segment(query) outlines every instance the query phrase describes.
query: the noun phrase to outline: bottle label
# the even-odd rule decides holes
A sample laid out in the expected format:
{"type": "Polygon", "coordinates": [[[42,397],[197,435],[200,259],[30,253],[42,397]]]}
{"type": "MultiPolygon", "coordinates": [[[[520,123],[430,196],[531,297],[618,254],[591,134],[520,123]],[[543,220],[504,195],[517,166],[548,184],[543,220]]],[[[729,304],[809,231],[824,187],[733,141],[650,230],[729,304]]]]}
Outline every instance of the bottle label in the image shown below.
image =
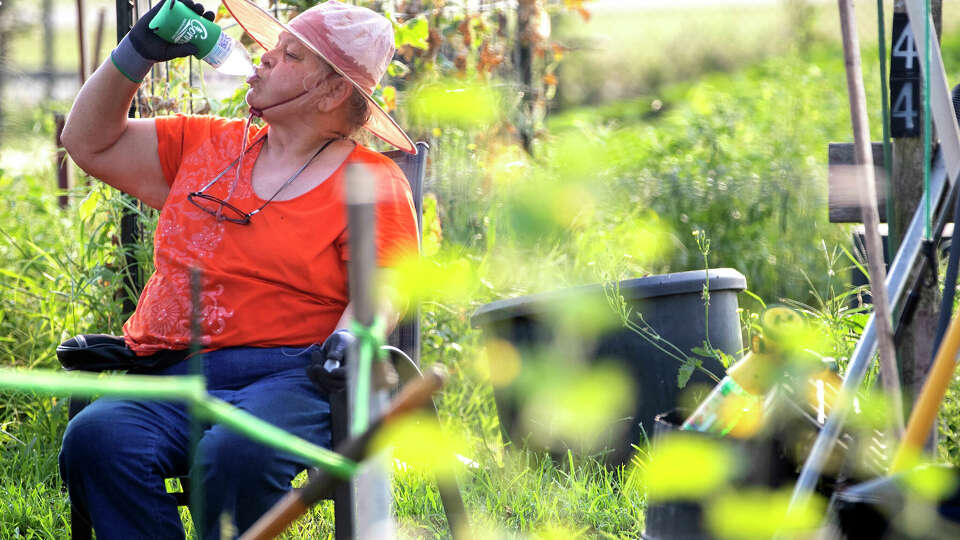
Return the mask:
{"type": "Polygon", "coordinates": [[[216,43],[207,55],[202,59],[215,68],[219,68],[226,60],[235,45],[235,40],[224,32],[222,32],[216,43]]]}
{"type": "Polygon", "coordinates": [[[178,44],[183,44],[197,39],[201,41],[207,39],[208,35],[207,30],[203,24],[197,20],[192,18],[185,18],[175,33],[171,37],[171,42],[178,44]]]}

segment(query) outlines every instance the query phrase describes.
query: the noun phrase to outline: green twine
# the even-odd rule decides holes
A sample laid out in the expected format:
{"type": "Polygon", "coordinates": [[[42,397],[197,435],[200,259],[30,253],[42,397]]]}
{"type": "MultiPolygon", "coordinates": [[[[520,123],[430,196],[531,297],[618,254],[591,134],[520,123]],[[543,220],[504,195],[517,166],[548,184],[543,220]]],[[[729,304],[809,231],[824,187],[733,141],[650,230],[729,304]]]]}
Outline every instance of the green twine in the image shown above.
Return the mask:
{"type": "Polygon", "coordinates": [[[200,417],[219,423],[257,442],[277,448],[303,458],[343,479],[349,479],[355,474],[358,466],[355,462],[339,454],[313,444],[249,413],[233,406],[227,402],[206,395],[194,405],[200,417]]]}
{"type": "Polygon", "coordinates": [[[885,20],[883,0],[877,0],[878,24],[879,61],[881,88],[883,152],[884,169],[886,174],[886,215],[888,227],[887,246],[889,254],[896,253],[898,244],[893,196],[892,175],[892,151],[891,147],[888,86],[886,67],[885,30],[885,20]]]}
{"type": "Polygon", "coordinates": [[[227,403],[208,395],[205,389],[205,379],[201,376],[176,376],[118,375],[34,369],[29,371],[0,368],[0,389],[11,389],[57,395],[66,394],[85,397],[108,396],[127,398],[175,401],[184,401],[203,419],[219,423],[253,440],[304,458],[310,463],[331,472],[341,478],[350,478],[358,468],[355,462],[327,449],[313,444],[227,403]]]}
{"type": "Polygon", "coordinates": [[[27,371],[0,367],[0,389],[4,388],[58,395],[66,394],[88,398],[102,396],[189,401],[200,399],[205,393],[205,382],[202,377],[184,376],[115,375],[81,372],[66,372],[55,370],[42,370],[38,369],[27,371]]]}
{"type": "Polygon", "coordinates": [[[370,424],[370,403],[372,368],[374,358],[380,362],[384,357],[382,348],[385,326],[383,320],[378,316],[369,327],[355,320],[351,324],[350,332],[357,338],[357,372],[356,389],[350,428],[350,435],[357,436],[362,434],[370,424]]]}
{"type": "Polygon", "coordinates": [[[932,47],[931,38],[930,0],[925,0],[924,5],[925,37],[925,66],[924,77],[922,78],[924,102],[923,121],[924,148],[923,161],[924,202],[925,226],[925,240],[931,241],[931,230],[930,176],[931,144],[930,91],[931,69],[931,51],[932,47]]]}

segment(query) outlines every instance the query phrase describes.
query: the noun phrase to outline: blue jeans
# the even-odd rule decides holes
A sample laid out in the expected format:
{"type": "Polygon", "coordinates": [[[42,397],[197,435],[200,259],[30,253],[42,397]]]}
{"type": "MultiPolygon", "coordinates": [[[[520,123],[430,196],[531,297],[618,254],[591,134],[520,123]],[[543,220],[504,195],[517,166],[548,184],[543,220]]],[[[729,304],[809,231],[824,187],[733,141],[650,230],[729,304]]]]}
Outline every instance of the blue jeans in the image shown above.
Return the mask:
{"type": "MultiPolygon", "coordinates": [[[[205,425],[197,450],[198,459],[192,464],[189,447],[190,419],[183,403],[100,398],[81,411],[67,426],[59,459],[61,472],[74,507],[89,517],[99,540],[184,538],[184,532],[173,495],[166,493],[163,479],[188,475],[193,467],[200,467],[203,480],[203,521],[194,525],[204,539],[220,539],[222,524],[241,534],[290,489],[290,481],[307,466],[302,458],[253,442],[221,425],[205,425]]],[[[331,443],[328,397],[317,390],[304,372],[312,349],[276,348],[231,348],[208,352],[204,357],[204,373],[209,393],[313,443],[329,448],[331,443]]],[[[160,371],[156,375],[187,375],[189,360],[160,371]]]]}

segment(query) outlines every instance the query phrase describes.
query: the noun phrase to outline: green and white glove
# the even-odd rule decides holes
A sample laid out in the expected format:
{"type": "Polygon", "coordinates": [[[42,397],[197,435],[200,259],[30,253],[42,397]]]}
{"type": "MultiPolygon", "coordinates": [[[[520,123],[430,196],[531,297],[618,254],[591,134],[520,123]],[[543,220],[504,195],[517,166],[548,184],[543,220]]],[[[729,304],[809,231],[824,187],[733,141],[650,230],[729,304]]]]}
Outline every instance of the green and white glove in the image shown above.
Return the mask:
{"type": "MultiPolygon", "coordinates": [[[[154,31],[149,28],[149,24],[159,11],[169,4],[166,0],[156,4],[145,14],[141,17],[111,54],[111,60],[120,72],[133,82],[142,82],[154,63],[167,61],[176,58],[189,56],[198,53],[195,45],[189,43],[179,44],[172,44],[158,36],[154,31]]],[[[185,5],[208,20],[213,21],[214,13],[210,11],[204,11],[202,4],[189,0],[175,0],[185,5]]]]}

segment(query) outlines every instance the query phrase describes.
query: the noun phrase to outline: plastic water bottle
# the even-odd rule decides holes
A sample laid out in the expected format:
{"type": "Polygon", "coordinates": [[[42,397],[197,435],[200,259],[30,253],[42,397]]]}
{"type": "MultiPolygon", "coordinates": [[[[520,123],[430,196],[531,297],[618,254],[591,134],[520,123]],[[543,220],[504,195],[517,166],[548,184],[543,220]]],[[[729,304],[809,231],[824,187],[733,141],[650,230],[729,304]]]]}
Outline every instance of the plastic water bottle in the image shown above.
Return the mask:
{"type": "Polygon", "coordinates": [[[219,72],[226,75],[247,77],[253,74],[254,68],[247,51],[239,42],[225,33],[220,26],[198,14],[177,0],[167,0],[165,4],[151,21],[148,27],[160,37],[168,42],[177,44],[192,43],[199,49],[195,56],[206,62],[219,72]]]}
{"type": "Polygon", "coordinates": [[[682,430],[708,432],[720,435],[726,435],[736,428],[739,423],[747,414],[759,412],[760,402],[763,396],[774,384],[779,366],[779,358],[773,354],[767,341],[755,336],[750,351],[740,360],[728,368],[727,374],[686,421],[681,425],[682,430]]]}
{"type": "Polygon", "coordinates": [[[766,337],[754,336],[750,351],[727,370],[727,374],[686,421],[681,425],[681,430],[708,432],[720,435],[726,435],[735,429],[742,420],[750,415],[759,413],[763,396],[784,376],[784,370],[789,368],[784,362],[788,356],[795,356],[795,349],[803,344],[792,343],[806,326],[801,315],[787,306],[769,306],[759,318],[766,337]]]}
{"type": "Polygon", "coordinates": [[[742,389],[731,377],[726,376],[713,390],[689,418],[681,425],[681,430],[708,432],[724,435],[730,432],[750,409],[758,405],[758,398],[742,389]]]}

